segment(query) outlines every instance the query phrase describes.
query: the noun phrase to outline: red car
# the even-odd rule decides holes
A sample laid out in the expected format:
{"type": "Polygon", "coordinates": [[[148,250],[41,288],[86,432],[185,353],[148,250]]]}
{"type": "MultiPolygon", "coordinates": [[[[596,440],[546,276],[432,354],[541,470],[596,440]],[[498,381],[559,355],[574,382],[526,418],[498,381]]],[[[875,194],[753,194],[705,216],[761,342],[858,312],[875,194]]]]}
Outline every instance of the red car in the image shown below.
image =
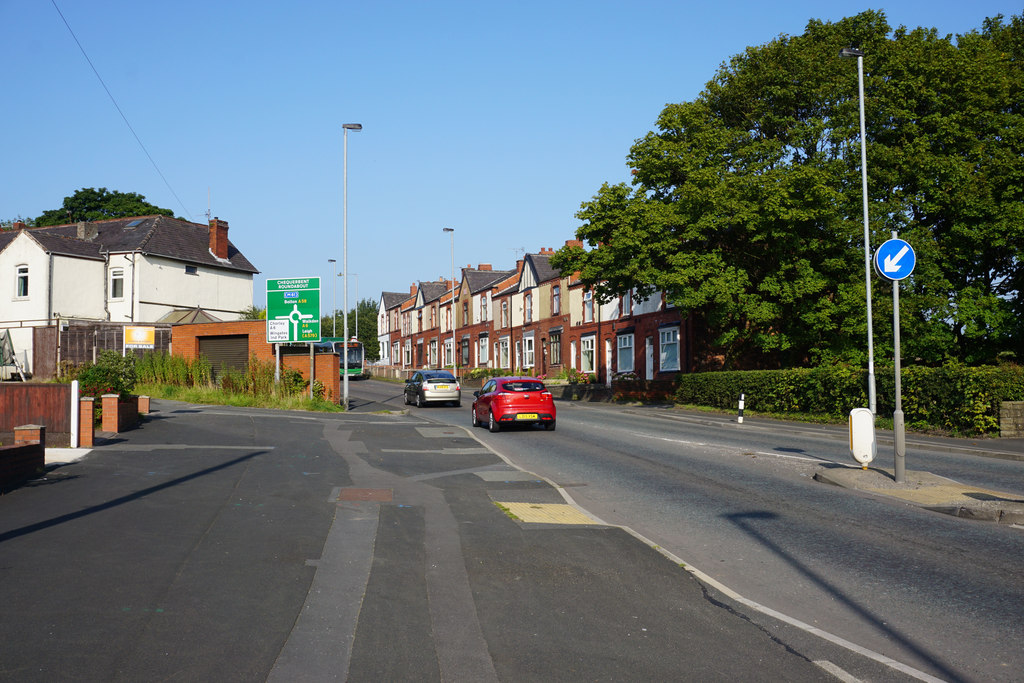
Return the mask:
{"type": "Polygon", "coordinates": [[[491,432],[498,432],[504,426],[515,424],[541,424],[548,430],[554,430],[556,425],[556,411],[552,395],[546,388],[543,382],[533,377],[496,377],[488,380],[479,391],[475,391],[471,415],[473,427],[487,424],[491,432]]]}

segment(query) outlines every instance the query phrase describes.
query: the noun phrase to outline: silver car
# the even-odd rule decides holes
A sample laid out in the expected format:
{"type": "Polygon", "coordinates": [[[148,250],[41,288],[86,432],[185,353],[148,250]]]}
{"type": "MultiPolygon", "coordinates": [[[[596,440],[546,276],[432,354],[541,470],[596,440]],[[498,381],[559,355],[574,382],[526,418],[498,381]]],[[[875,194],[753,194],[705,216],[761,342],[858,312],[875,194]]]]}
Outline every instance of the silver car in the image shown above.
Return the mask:
{"type": "Polygon", "coordinates": [[[423,408],[427,403],[442,402],[451,402],[457,407],[461,407],[461,385],[451,372],[443,370],[422,370],[416,372],[405,382],[404,397],[406,405],[415,403],[417,407],[423,408]]]}

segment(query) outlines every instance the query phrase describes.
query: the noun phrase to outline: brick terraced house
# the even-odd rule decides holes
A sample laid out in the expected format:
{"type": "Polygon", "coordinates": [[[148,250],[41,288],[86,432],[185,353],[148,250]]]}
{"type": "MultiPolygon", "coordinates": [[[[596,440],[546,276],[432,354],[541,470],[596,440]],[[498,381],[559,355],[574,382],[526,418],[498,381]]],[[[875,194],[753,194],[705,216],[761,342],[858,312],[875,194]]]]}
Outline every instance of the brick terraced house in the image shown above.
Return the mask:
{"type": "Polygon", "coordinates": [[[526,253],[513,270],[500,271],[487,264],[461,269],[461,278],[455,287],[444,279],[411,285],[408,293],[383,293],[377,322],[382,362],[395,376],[404,377],[417,368],[452,367],[453,353],[460,373],[477,368],[502,369],[512,373],[554,377],[572,370],[593,376],[601,383],[609,384],[616,376],[648,380],[667,380],[692,369],[691,322],[667,302],[660,292],[642,300],[632,293],[603,304],[572,274],[561,274],[549,264],[555,250],[543,247],[539,253],[526,253]]]}

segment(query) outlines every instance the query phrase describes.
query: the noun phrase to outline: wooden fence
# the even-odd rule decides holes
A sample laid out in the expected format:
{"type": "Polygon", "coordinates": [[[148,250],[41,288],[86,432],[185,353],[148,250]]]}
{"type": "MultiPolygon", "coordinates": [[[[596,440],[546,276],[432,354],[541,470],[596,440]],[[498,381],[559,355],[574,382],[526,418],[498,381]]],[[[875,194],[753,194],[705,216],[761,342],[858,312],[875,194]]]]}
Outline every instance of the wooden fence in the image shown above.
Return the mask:
{"type": "Polygon", "coordinates": [[[70,412],[71,388],[70,384],[45,384],[14,382],[0,383],[0,432],[9,433],[17,426],[30,424],[43,425],[49,434],[71,434],[71,417],[70,412]]]}

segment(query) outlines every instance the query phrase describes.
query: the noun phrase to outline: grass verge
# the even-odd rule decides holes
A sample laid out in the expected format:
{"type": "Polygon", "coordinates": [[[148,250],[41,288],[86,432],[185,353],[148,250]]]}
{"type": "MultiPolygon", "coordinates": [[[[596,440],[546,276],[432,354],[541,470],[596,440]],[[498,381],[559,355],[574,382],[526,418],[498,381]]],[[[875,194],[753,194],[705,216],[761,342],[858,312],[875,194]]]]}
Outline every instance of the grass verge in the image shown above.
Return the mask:
{"type": "Polygon", "coordinates": [[[297,410],[319,412],[345,412],[340,405],[321,399],[311,399],[307,396],[255,395],[227,393],[218,388],[202,387],[183,387],[160,384],[139,384],[135,386],[134,393],[160,399],[174,400],[199,404],[229,405],[239,407],[254,407],[287,410],[297,410]]]}

